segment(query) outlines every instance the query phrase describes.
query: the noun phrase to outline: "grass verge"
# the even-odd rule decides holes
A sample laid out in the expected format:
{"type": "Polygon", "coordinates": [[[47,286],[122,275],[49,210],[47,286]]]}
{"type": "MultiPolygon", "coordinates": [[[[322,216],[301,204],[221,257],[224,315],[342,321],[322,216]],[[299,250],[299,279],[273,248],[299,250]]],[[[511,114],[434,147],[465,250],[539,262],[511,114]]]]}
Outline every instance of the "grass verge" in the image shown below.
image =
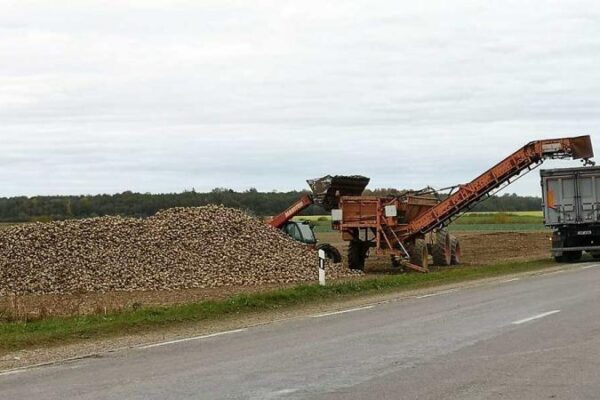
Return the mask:
{"type": "Polygon", "coordinates": [[[539,260],[519,263],[506,263],[480,267],[462,267],[442,270],[425,274],[404,274],[381,276],[371,278],[333,283],[324,287],[316,285],[303,285],[291,288],[251,294],[238,295],[225,300],[212,301],[158,308],[145,308],[106,315],[94,315],[64,318],[52,318],[29,322],[14,322],[0,323],[0,352],[40,346],[49,346],[91,339],[111,337],[181,324],[210,320],[251,313],[262,312],[319,302],[337,300],[356,296],[407,290],[493,277],[508,274],[537,270],[556,265],[548,260],[539,260]]]}

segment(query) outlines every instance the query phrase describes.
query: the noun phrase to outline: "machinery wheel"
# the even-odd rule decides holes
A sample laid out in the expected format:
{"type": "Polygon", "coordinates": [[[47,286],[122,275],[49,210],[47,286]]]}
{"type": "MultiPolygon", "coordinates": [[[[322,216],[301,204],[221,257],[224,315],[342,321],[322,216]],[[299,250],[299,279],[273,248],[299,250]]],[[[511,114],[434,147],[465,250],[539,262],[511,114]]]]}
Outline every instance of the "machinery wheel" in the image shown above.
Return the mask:
{"type": "Polygon", "coordinates": [[[365,263],[367,254],[369,247],[369,243],[357,240],[353,240],[349,242],[348,253],[348,265],[350,269],[364,270],[365,263]]]}
{"type": "Polygon", "coordinates": [[[460,264],[461,256],[462,256],[460,244],[459,239],[452,235],[450,235],[451,251],[451,265],[456,265],[460,264]]]}
{"type": "Polygon", "coordinates": [[[410,256],[410,261],[411,263],[426,269],[428,268],[428,255],[427,244],[424,239],[416,239],[414,244],[410,245],[408,249],[410,256]]]}
{"type": "Polygon", "coordinates": [[[554,256],[554,258],[555,262],[559,263],[563,263],[566,262],[566,259],[564,255],[560,255],[562,256],[554,256]]]}
{"type": "Polygon", "coordinates": [[[323,244],[317,245],[317,250],[324,250],[327,258],[331,260],[334,264],[337,264],[342,262],[342,257],[338,249],[333,246],[329,244],[323,244]]]}
{"type": "Polygon", "coordinates": [[[392,268],[397,269],[402,267],[402,263],[401,262],[397,257],[392,255],[391,258],[391,264],[392,268]]]}
{"type": "Polygon", "coordinates": [[[451,258],[452,254],[451,247],[451,241],[450,236],[447,230],[444,229],[437,231],[435,243],[432,246],[432,256],[434,265],[443,266],[447,266],[451,264],[451,258]]]}

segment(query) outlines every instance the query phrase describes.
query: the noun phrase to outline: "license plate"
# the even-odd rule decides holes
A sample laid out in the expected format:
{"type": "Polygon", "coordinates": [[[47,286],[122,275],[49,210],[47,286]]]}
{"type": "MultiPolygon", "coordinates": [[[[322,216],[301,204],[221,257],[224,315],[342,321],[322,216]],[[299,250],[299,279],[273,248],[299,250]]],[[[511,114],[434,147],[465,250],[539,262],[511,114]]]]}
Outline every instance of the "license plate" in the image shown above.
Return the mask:
{"type": "Polygon", "coordinates": [[[586,231],[579,231],[578,230],[577,235],[591,235],[592,233],[592,231],[588,230],[586,231]]]}

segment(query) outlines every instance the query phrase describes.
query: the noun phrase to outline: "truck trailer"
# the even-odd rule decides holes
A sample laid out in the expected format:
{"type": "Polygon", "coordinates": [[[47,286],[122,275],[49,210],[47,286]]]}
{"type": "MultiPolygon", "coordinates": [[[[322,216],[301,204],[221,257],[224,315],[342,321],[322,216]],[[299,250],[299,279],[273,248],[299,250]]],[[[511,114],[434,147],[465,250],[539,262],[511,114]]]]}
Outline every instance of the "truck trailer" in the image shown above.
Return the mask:
{"type": "Polygon", "coordinates": [[[582,167],[544,170],[540,171],[543,198],[544,224],[553,229],[552,242],[552,254],[557,262],[571,262],[579,260],[584,252],[588,252],[595,258],[600,259],[600,167],[582,167]]]}

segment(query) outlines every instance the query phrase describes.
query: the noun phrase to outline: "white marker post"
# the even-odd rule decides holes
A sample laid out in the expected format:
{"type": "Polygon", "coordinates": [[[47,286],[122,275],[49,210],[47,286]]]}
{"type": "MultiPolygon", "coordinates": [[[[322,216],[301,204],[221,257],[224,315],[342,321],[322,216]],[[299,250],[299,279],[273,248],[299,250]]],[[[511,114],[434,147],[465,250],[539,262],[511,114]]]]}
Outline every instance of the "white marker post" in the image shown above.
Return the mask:
{"type": "Polygon", "coordinates": [[[320,249],[318,252],[319,258],[319,283],[322,287],[326,285],[325,274],[325,266],[326,254],[324,250],[320,249]]]}

